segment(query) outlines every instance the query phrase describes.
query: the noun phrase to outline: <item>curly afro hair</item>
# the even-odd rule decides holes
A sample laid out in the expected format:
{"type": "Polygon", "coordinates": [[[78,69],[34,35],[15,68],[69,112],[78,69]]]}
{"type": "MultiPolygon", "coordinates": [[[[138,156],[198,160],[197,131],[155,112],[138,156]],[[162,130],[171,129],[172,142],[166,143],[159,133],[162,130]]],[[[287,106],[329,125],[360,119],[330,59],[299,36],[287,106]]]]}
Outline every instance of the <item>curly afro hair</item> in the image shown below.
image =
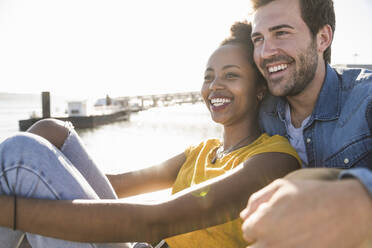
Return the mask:
{"type": "Polygon", "coordinates": [[[265,83],[265,80],[257,68],[253,58],[253,51],[254,47],[251,38],[252,27],[251,23],[247,22],[248,21],[244,21],[242,22],[237,22],[232,25],[230,29],[230,36],[225,39],[220,45],[221,46],[233,44],[234,45],[238,45],[242,47],[246,52],[248,61],[253,66],[257,73],[257,82],[260,83],[265,83]]]}

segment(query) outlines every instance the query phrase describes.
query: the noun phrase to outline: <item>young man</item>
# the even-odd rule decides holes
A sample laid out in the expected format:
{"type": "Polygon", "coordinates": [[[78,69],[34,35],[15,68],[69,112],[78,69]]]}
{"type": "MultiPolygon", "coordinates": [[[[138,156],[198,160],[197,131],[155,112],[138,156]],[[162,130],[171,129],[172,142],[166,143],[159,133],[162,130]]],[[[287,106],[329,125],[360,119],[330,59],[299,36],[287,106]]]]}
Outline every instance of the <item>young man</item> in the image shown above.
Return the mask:
{"type": "Polygon", "coordinates": [[[254,44],[254,59],[257,66],[266,79],[272,96],[268,97],[262,106],[260,115],[264,131],[270,134],[285,135],[298,152],[305,168],[314,168],[325,167],[334,169],[304,169],[284,180],[276,181],[252,196],[241,216],[244,220],[243,229],[246,240],[253,243],[252,247],[357,247],[370,237],[372,228],[372,172],[368,169],[372,168],[372,72],[358,69],[337,71],[330,67],[330,49],[335,28],[335,16],[332,0],[252,0],[255,10],[253,18],[252,40],[254,44]],[[324,179],[352,179],[350,180],[319,180],[320,176],[324,179]],[[341,172],[333,168],[348,169],[341,172]]]}

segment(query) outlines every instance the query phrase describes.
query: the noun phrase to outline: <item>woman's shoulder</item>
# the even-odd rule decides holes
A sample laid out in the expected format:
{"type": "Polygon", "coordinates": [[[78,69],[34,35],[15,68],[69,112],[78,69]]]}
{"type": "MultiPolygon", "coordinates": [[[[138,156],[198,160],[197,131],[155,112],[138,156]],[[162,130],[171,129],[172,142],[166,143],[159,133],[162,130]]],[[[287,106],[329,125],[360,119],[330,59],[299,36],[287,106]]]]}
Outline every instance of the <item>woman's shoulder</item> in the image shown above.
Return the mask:
{"type": "Polygon", "coordinates": [[[197,147],[211,145],[221,145],[221,141],[217,138],[211,138],[204,140],[197,144],[192,145],[189,147],[197,147]]]}
{"type": "Polygon", "coordinates": [[[287,138],[283,136],[279,135],[274,135],[270,136],[269,134],[265,133],[264,133],[257,139],[258,143],[262,144],[275,143],[279,143],[288,144],[289,146],[289,142],[287,138]]]}
{"type": "Polygon", "coordinates": [[[191,153],[192,152],[199,152],[203,149],[212,149],[221,145],[221,141],[217,138],[212,138],[204,140],[197,144],[192,145],[186,148],[185,153],[187,155],[191,153]]]}
{"type": "Polygon", "coordinates": [[[285,153],[294,156],[301,164],[301,161],[296,151],[290,144],[287,138],[283,136],[277,135],[275,135],[271,136],[265,133],[261,135],[260,140],[256,146],[256,150],[260,151],[261,153],[266,152],[274,152],[285,153]]]}
{"type": "Polygon", "coordinates": [[[291,153],[289,154],[295,153],[296,155],[296,152],[289,142],[285,137],[279,135],[275,135],[271,136],[265,133],[264,133],[256,140],[255,145],[255,150],[258,150],[266,152],[280,152],[291,153]]]}

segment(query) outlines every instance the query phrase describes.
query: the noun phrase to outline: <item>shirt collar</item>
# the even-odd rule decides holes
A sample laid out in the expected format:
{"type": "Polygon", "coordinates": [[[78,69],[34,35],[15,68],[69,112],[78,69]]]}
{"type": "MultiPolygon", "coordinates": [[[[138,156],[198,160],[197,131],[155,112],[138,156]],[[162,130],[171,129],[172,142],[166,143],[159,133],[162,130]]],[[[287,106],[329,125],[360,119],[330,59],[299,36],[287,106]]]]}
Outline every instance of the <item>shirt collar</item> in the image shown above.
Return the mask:
{"type": "MultiPolygon", "coordinates": [[[[338,119],[340,111],[341,88],[341,83],[337,74],[335,70],[331,68],[331,67],[328,63],[326,66],[326,73],[325,80],[322,87],[317,100],[314,110],[312,114],[311,119],[322,120],[329,120],[338,119]]],[[[277,111],[281,120],[285,120],[285,115],[286,103],[287,101],[283,98],[278,98],[277,111]]]]}
{"type": "Polygon", "coordinates": [[[320,91],[316,105],[312,115],[313,115],[314,119],[321,120],[330,120],[337,119],[340,114],[341,86],[341,82],[335,70],[327,63],[326,70],[326,76],[321,91],[320,91]]]}

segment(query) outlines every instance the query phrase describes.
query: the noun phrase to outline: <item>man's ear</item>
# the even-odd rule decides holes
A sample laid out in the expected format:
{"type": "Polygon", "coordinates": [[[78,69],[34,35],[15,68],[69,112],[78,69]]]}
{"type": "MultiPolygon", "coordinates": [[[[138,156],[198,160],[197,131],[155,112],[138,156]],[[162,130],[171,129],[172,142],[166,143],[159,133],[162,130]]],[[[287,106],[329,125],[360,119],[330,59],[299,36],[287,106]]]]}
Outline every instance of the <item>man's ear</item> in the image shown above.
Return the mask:
{"type": "Polygon", "coordinates": [[[324,53],[325,50],[329,47],[330,47],[333,39],[333,32],[331,27],[328,23],[324,26],[318,31],[317,38],[317,48],[319,53],[324,53]]]}

